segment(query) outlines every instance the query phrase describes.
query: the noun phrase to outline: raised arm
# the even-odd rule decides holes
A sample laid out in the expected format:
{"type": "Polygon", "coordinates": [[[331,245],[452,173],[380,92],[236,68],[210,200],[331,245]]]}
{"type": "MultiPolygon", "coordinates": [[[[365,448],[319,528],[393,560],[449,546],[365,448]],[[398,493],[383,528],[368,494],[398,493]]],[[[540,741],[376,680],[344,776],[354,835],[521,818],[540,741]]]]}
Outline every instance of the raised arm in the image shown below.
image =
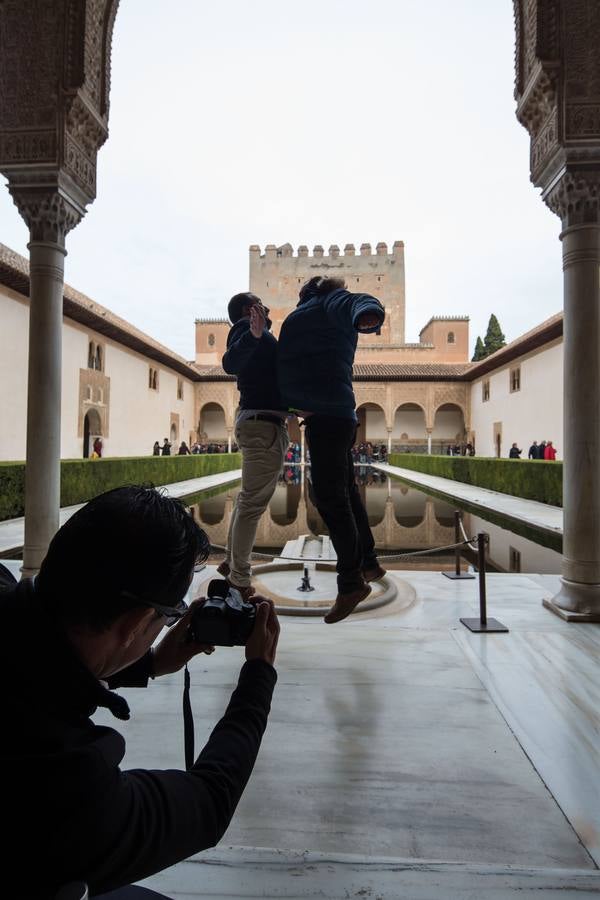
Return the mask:
{"type": "Polygon", "coordinates": [[[364,333],[376,332],[381,326],[385,318],[385,309],[378,299],[368,294],[356,294],[340,289],[325,297],[323,301],[325,310],[329,318],[342,324],[350,322],[353,328],[364,333]]]}

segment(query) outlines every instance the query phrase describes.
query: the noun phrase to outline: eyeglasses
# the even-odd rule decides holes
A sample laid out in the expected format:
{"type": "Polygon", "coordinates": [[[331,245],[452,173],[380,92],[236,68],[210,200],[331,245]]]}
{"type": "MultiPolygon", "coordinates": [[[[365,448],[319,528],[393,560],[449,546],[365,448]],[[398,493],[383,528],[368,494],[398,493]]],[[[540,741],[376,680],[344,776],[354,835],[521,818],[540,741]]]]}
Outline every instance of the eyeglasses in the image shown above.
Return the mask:
{"type": "Polygon", "coordinates": [[[178,622],[185,614],[189,608],[187,603],[182,599],[174,606],[167,606],[147,599],[143,599],[132,593],[127,591],[121,591],[121,596],[137,602],[141,605],[147,606],[154,609],[159,613],[166,618],[165,625],[168,629],[178,622]]]}

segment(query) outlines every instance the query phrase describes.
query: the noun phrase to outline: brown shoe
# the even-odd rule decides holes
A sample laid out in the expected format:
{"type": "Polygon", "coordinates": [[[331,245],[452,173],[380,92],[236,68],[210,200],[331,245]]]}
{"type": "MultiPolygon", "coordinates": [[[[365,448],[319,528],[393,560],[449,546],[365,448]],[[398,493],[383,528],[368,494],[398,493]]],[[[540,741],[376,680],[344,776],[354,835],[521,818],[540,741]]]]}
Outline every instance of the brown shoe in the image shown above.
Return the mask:
{"type": "Polygon", "coordinates": [[[243,600],[251,600],[256,591],[254,587],[250,585],[248,586],[239,586],[235,584],[228,580],[229,585],[233,588],[239,592],[243,600]]]}
{"type": "Polygon", "coordinates": [[[231,570],[229,565],[226,561],[222,561],[217,568],[216,572],[225,578],[229,576],[231,570]]]}
{"type": "Polygon", "coordinates": [[[376,566],[363,570],[363,576],[366,582],[375,582],[381,580],[387,573],[385,569],[378,564],[376,566]]]}
{"type": "Polygon", "coordinates": [[[371,590],[371,586],[365,583],[362,586],[351,592],[338,595],[333,606],[325,616],[324,621],[329,624],[336,623],[344,619],[352,613],[356,606],[370,594],[371,590]]]}

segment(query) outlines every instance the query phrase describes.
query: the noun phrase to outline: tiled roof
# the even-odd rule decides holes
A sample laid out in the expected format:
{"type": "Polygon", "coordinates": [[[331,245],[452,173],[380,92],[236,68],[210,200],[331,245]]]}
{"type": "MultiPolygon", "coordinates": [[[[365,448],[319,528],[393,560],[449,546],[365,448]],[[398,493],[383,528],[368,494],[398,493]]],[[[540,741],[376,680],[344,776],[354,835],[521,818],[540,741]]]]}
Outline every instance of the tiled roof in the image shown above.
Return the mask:
{"type": "MultiPolygon", "coordinates": [[[[193,380],[198,380],[195,368],[183,358],[95,301],[65,283],[63,299],[63,311],[65,316],[136,351],[193,380]]],[[[0,282],[25,296],[29,297],[29,261],[0,243],[0,282]]]]}
{"type": "Polygon", "coordinates": [[[440,363],[401,363],[399,364],[355,364],[353,371],[353,376],[355,381],[367,380],[386,381],[423,380],[463,380],[463,376],[470,370],[471,365],[467,363],[460,364],[440,363]]]}

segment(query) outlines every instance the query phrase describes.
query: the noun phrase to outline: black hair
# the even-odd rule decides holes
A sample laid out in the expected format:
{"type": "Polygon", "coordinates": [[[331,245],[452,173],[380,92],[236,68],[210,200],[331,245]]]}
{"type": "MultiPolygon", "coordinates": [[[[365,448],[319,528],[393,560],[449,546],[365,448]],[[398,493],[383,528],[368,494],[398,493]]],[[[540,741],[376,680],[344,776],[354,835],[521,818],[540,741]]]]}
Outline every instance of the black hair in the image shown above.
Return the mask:
{"type": "Polygon", "coordinates": [[[340,289],[344,289],[346,285],[343,279],[331,277],[315,276],[305,283],[302,287],[299,293],[299,299],[303,301],[315,296],[325,296],[334,291],[340,289]]]}
{"type": "Polygon", "coordinates": [[[228,304],[228,316],[233,325],[243,316],[243,310],[245,306],[252,305],[253,302],[260,299],[254,294],[250,292],[235,294],[230,300],[228,304]]]}
{"type": "Polygon", "coordinates": [[[168,606],[175,606],[186,594],[195,563],[206,560],[210,550],[209,540],[183,503],[152,487],[142,486],[125,486],[100,494],[75,513],[59,530],[52,540],[35,582],[36,591],[64,625],[86,625],[96,630],[103,630],[129,609],[143,606],[146,599],[168,606]]]}

